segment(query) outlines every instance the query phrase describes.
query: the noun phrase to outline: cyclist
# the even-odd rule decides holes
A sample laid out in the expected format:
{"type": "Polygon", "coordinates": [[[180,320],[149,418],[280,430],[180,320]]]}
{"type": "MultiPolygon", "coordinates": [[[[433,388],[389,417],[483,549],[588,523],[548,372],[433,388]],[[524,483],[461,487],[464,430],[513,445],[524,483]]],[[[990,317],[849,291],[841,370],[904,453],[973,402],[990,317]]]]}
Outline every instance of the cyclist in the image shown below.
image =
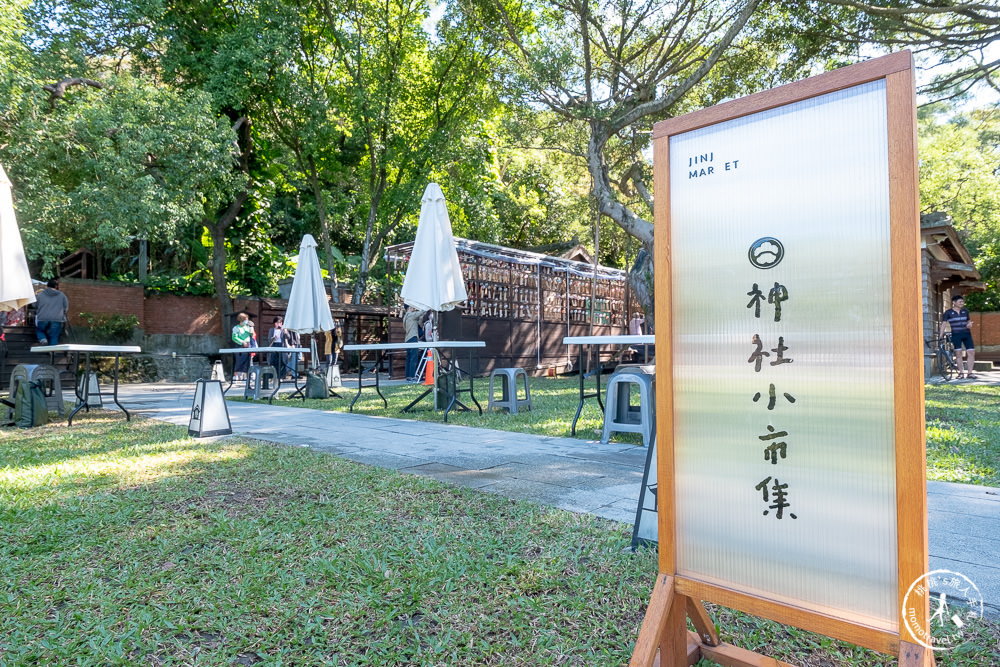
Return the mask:
{"type": "Polygon", "coordinates": [[[955,349],[956,362],[958,367],[958,378],[966,377],[972,379],[978,378],[974,373],[975,350],[971,333],[971,322],[968,310],[964,308],[964,299],[960,294],[952,297],[952,308],[946,311],[942,317],[940,330],[943,338],[945,324],[950,325],[952,339],[955,349]],[[963,372],[963,357],[960,352],[961,347],[965,347],[965,372],[963,372]]]}

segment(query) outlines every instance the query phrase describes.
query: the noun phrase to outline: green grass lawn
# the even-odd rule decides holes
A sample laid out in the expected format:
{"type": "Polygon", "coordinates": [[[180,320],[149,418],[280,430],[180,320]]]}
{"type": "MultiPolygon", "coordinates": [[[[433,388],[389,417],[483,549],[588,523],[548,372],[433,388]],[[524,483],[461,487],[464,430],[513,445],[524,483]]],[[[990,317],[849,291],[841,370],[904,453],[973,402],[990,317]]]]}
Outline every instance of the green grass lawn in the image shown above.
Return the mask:
{"type": "MultiPolygon", "coordinates": [[[[79,415],[72,428],[60,423],[30,430],[0,429],[0,665],[619,665],[627,663],[657,570],[654,552],[627,553],[631,527],[587,515],[546,508],[355,463],[309,450],[238,439],[212,443],[190,439],[181,427],[100,412],[79,415]]],[[[895,664],[895,660],[744,614],[713,608],[724,640],[801,665],[870,667],[895,664]]],[[[969,645],[939,657],[938,665],[969,667],[997,663],[998,627],[984,624],[969,645]]]]}
{"type": "Polygon", "coordinates": [[[926,387],[927,453],[928,479],[1000,487],[1000,387],[967,385],[935,385],[926,387]]]}
{"type": "MultiPolygon", "coordinates": [[[[575,378],[539,378],[530,378],[532,409],[513,415],[503,411],[487,412],[489,383],[488,378],[473,379],[475,396],[485,412],[480,415],[466,393],[459,395],[458,399],[473,409],[470,413],[452,409],[448,416],[448,423],[556,437],[571,437],[572,422],[579,403],[579,380],[575,378]]],[[[366,384],[354,408],[354,412],[360,414],[438,422],[442,421],[442,411],[433,411],[433,398],[430,394],[409,413],[399,412],[427,387],[411,384],[382,386],[381,391],[388,401],[386,408],[373,387],[366,384]]],[[[287,394],[281,394],[280,405],[346,412],[357,391],[356,385],[337,390],[341,398],[315,399],[289,399],[287,394]]],[[[600,438],[603,424],[603,413],[595,399],[587,398],[576,428],[576,437],[587,439],[600,438]]],[[[611,436],[615,442],[641,444],[641,436],[630,433],[618,433],[611,436]]],[[[593,378],[587,380],[587,392],[594,392],[593,378]]],[[[607,376],[602,379],[602,399],[606,388],[607,376]]],[[[495,395],[500,396],[499,385],[495,395]]]]}

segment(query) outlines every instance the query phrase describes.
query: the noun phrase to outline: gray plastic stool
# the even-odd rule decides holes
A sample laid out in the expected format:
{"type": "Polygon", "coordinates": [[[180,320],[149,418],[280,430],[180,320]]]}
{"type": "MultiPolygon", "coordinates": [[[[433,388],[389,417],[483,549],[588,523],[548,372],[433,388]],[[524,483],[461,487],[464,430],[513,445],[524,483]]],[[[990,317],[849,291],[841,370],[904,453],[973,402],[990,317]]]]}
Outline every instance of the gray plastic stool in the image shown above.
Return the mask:
{"type": "Polygon", "coordinates": [[[273,366],[267,365],[261,366],[251,366],[248,371],[244,397],[259,401],[261,390],[269,389],[277,384],[278,380],[276,369],[273,366]]]}
{"type": "Polygon", "coordinates": [[[607,388],[605,404],[605,414],[601,442],[607,445],[611,432],[632,432],[641,434],[644,446],[649,446],[655,433],[655,374],[642,367],[628,367],[623,370],[617,370],[610,376],[607,388]],[[632,384],[636,386],[639,397],[639,404],[635,406],[630,404],[632,384]]]}
{"type": "Polygon", "coordinates": [[[532,409],[528,376],[523,368],[494,368],[490,375],[488,412],[496,408],[507,408],[510,414],[517,414],[519,409],[523,408],[532,409]],[[494,380],[499,376],[502,393],[502,399],[496,400],[494,396],[494,380]],[[517,377],[523,378],[524,398],[517,398],[517,377]]]}
{"type": "Polygon", "coordinates": [[[33,364],[23,365],[15,366],[10,377],[10,396],[12,401],[19,382],[24,381],[38,382],[42,385],[46,400],[46,404],[49,410],[55,410],[59,416],[64,416],[65,411],[59,371],[53,365],[43,364],[33,364]]]}

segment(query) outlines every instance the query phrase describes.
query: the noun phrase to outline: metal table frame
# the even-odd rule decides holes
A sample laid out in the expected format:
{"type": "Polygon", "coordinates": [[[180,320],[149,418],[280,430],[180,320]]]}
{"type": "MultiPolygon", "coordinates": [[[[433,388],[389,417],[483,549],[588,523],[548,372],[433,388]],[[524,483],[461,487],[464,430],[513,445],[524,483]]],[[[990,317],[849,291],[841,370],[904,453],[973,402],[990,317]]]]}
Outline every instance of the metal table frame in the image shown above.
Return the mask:
{"type": "MultiPolygon", "coordinates": [[[[30,348],[30,352],[50,354],[50,365],[56,352],[62,352],[73,355],[73,373],[74,393],[77,399],[77,403],[68,416],[68,425],[72,425],[73,417],[83,408],[89,413],[91,355],[114,355],[115,360],[113,376],[113,390],[110,395],[114,403],[126,415],[126,420],[130,422],[130,412],[118,401],[120,354],[140,353],[142,349],[138,346],[96,345],[74,344],[60,344],[56,345],[36,346],[30,348]],[[84,353],[85,363],[84,377],[82,392],[77,378],[79,367],[79,356],[84,353]]],[[[98,384],[97,396],[106,396],[108,392],[101,392],[98,384]]]]}
{"type": "Polygon", "coordinates": [[[563,338],[563,345],[579,345],[578,363],[579,379],[579,393],[580,399],[572,425],[571,435],[575,436],[577,423],[585,402],[586,398],[596,398],[603,416],[604,406],[601,397],[601,380],[602,368],[600,362],[600,345],[650,345],[655,344],[655,335],[600,335],[598,336],[571,336],[563,338]],[[584,373],[585,349],[590,349],[592,359],[596,359],[595,367],[591,374],[595,377],[595,392],[587,393],[585,389],[586,374],[584,373]]]}
{"type": "MultiPolygon", "coordinates": [[[[455,406],[464,411],[472,411],[469,407],[457,400],[459,394],[467,392],[481,415],[483,409],[474,396],[474,376],[472,372],[473,356],[472,350],[485,348],[485,341],[445,341],[419,342],[407,343],[352,344],[343,346],[344,352],[355,351],[359,353],[370,351],[376,351],[376,369],[381,367],[383,352],[416,349],[430,349],[436,352],[443,350],[452,350],[469,349],[469,372],[465,373],[469,377],[468,387],[460,387],[457,376],[458,369],[454,359],[447,360],[448,368],[445,374],[453,378],[455,390],[444,412],[444,421],[447,422],[448,414],[455,406]]],[[[427,389],[400,411],[408,412],[436,388],[436,384],[427,389]]],[[[363,385],[362,380],[363,364],[359,363],[358,382],[358,390],[348,409],[353,412],[353,408],[361,393],[363,385]]],[[[374,387],[387,408],[388,402],[380,390],[379,374],[376,370],[374,387]]],[[[440,369],[440,358],[436,367],[440,369]]]]}
{"type": "MultiPolygon", "coordinates": [[[[218,350],[218,354],[234,354],[245,353],[252,354],[275,353],[298,353],[303,354],[309,352],[309,348],[299,347],[240,347],[238,348],[223,348],[218,350]]],[[[300,375],[296,369],[292,369],[294,389],[290,397],[299,396],[305,401],[304,384],[300,387],[299,383],[300,375]]],[[[276,376],[275,387],[267,399],[269,403],[273,403],[273,399],[277,394],[281,384],[281,378],[276,376]]],[[[229,382],[223,391],[224,397],[235,382],[235,372],[231,372],[229,382]]],[[[247,374],[249,379],[249,368],[254,366],[254,357],[250,356],[247,374]]],[[[258,367],[266,364],[257,363],[258,367]]]]}

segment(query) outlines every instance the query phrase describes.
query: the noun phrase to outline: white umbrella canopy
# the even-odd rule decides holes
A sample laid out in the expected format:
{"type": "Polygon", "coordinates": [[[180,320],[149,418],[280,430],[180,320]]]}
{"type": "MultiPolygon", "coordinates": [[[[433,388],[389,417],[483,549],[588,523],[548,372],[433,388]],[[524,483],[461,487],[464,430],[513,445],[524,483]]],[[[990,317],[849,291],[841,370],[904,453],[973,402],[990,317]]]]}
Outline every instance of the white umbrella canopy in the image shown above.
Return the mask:
{"type": "Polygon", "coordinates": [[[311,235],[306,234],[301,243],[298,263],[293,281],[286,313],[284,317],[284,327],[305,334],[334,330],[335,326],[328,302],[316,249],[317,243],[311,235]]]}
{"type": "Polygon", "coordinates": [[[422,310],[446,311],[453,309],[468,297],[454,241],[444,196],[438,184],[430,183],[424,191],[416,236],[401,291],[403,302],[422,310]]]}
{"type": "Polygon", "coordinates": [[[16,222],[10,182],[2,166],[0,166],[0,311],[16,310],[36,300],[19,230],[16,222]]]}

